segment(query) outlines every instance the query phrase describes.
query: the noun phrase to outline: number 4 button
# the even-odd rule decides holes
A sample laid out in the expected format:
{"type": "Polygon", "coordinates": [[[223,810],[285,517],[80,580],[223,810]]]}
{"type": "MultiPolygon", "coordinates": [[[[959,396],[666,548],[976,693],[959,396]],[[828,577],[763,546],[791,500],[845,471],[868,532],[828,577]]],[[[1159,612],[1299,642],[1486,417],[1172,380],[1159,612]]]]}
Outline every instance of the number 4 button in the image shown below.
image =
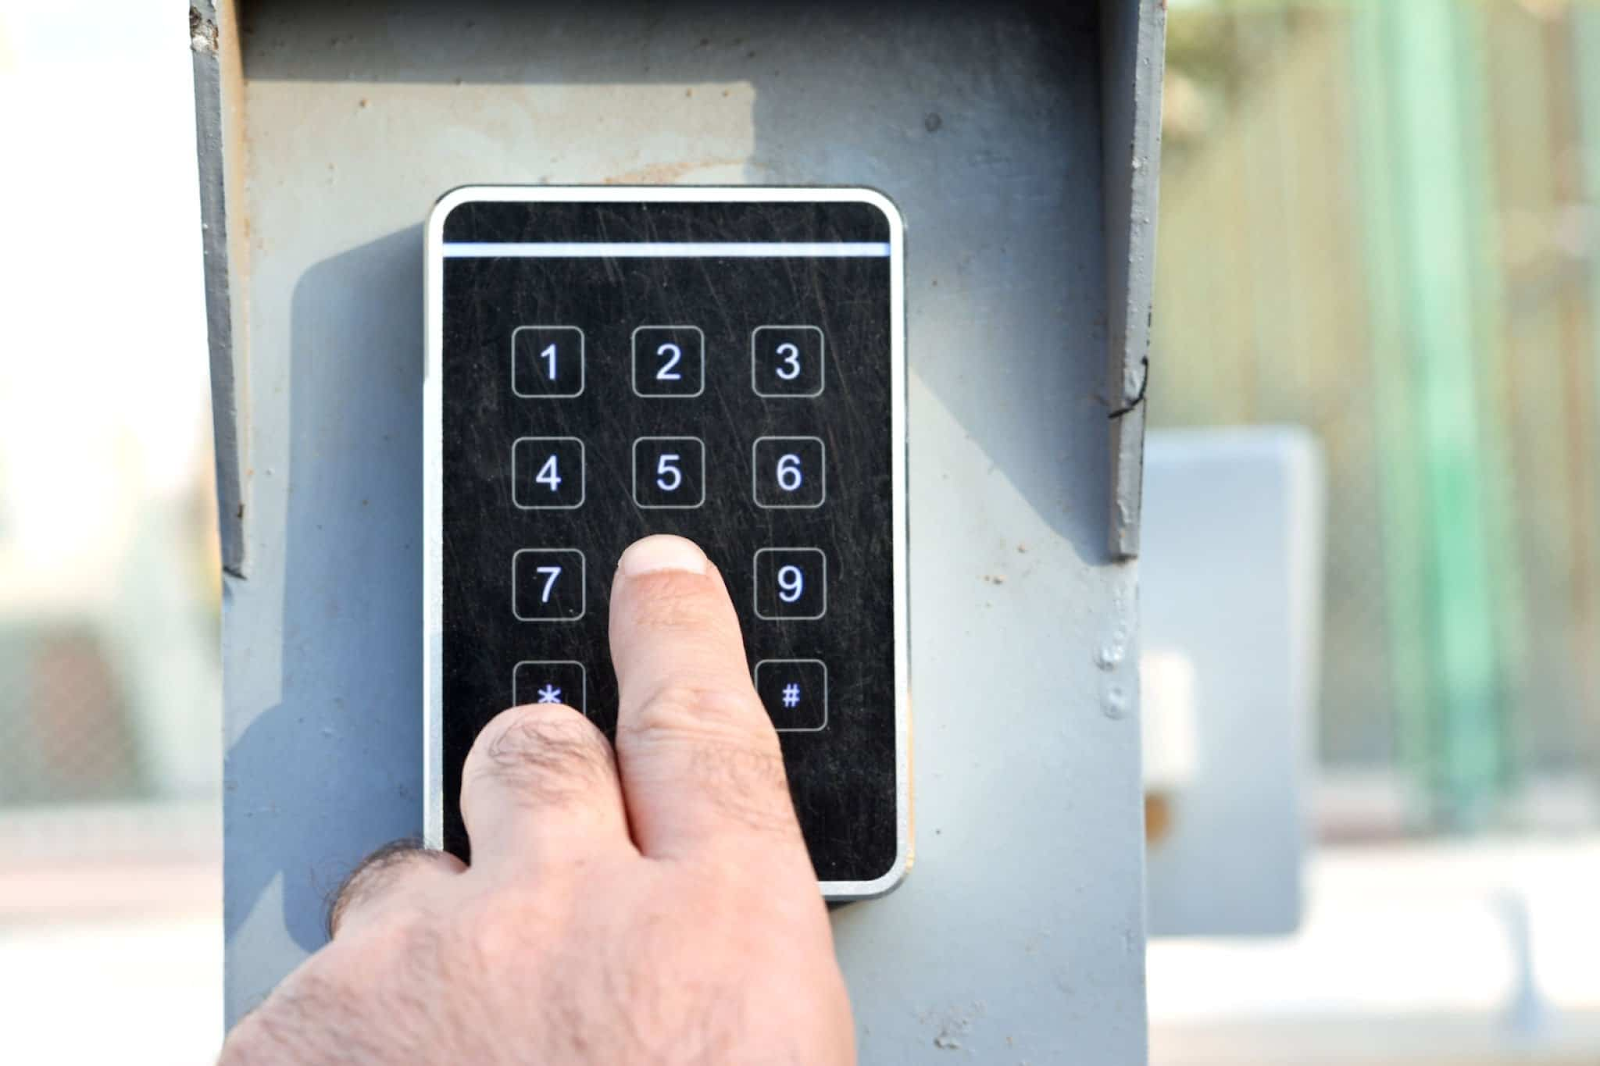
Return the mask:
{"type": "Polygon", "coordinates": [[[524,510],[547,509],[571,509],[581,506],[585,499],[584,476],[584,445],[580,439],[572,437],[523,437],[514,441],[512,456],[512,494],[514,506],[524,510]]]}

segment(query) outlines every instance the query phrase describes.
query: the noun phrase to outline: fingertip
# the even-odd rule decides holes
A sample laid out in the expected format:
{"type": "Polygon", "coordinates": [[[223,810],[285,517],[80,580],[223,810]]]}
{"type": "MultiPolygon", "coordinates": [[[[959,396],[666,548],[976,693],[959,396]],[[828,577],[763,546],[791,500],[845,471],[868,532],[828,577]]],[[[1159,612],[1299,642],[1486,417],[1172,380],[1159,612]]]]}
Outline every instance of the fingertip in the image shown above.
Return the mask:
{"type": "Polygon", "coordinates": [[[703,550],[694,542],[684,537],[667,534],[653,534],[634,542],[622,554],[618,562],[618,575],[628,578],[663,572],[682,572],[704,575],[711,567],[703,550]]]}

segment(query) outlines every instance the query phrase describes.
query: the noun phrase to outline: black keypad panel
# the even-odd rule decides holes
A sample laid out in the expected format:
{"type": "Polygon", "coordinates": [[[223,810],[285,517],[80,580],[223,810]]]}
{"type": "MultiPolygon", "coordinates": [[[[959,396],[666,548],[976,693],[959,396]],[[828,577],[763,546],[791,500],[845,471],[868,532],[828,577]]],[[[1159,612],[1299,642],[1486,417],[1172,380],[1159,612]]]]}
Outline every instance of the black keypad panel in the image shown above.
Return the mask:
{"type": "Polygon", "coordinates": [[[699,542],[722,573],[738,613],[755,689],[779,731],[795,803],[821,881],[869,883],[892,871],[902,824],[896,669],[894,358],[890,222],[872,202],[477,201],[455,205],[442,222],[440,360],[440,673],[445,847],[466,858],[469,850],[458,808],[461,765],[479,729],[512,703],[568,703],[614,733],[618,690],[608,651],[608,602],[616,560],[627,544],[648,533],[677,533],[699,542]]]}

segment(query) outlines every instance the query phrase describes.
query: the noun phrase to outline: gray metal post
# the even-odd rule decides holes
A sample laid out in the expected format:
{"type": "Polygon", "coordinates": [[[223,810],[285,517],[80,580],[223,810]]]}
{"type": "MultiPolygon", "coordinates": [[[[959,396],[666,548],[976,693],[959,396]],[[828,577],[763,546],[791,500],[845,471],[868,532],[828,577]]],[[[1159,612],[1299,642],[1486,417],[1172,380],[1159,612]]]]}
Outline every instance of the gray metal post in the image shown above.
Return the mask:
{"type": "Polygon", "coordinates": [[[1112,0],[1048,17],[1024,5],[663,8],[640,4],[382,4],[259,4],[243,34],[226,6],[201,9],[195,31],[208,218],[219,441],[225,542],[232,544],[225,602],[227,1008],[234,1020],[320,941],[322,895],[369,847],[420,829],[420,503],[421,219],[437,194],[462,182],[871,184],[892,194],[908,219],[908,320],[917,866],[890,897],[837,910],[836,935],[858,1013],[864,1062],[927,1062],[960,1047],[976,1062],[1144,1062],[1142,870],[1135,623],[1142,358],[1149,304],[1163,8],[1159,0],[1112,0]]]}

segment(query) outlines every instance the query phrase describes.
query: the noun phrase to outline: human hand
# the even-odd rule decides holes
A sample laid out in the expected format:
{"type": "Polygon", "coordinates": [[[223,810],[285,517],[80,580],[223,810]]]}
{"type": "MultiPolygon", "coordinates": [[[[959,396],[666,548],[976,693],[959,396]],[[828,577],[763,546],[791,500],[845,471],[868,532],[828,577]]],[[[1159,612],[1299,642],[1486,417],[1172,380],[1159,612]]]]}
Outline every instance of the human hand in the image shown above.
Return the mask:
{"type": "Polygon", "coordinates": [[[634,544],[622,556],[613,586],[609,635],[621,694],[615,750],[586,718],[564,705],[529,705],[502,712],[480,734],[464,766],[461,808],[473,849],[470,869],[448,854],[409,848],[385,849],[358,869],[333,905],[333,941],[310,958],[234,1029],[221,1054],[225,1066],[259,1063],[648,1064],[849,1064],[855,1061],[851,1014],[825,910],[793,810],[776,733],[752,686],[735,612],[720,574],[689,540],[654,535],[634,544]]]}

